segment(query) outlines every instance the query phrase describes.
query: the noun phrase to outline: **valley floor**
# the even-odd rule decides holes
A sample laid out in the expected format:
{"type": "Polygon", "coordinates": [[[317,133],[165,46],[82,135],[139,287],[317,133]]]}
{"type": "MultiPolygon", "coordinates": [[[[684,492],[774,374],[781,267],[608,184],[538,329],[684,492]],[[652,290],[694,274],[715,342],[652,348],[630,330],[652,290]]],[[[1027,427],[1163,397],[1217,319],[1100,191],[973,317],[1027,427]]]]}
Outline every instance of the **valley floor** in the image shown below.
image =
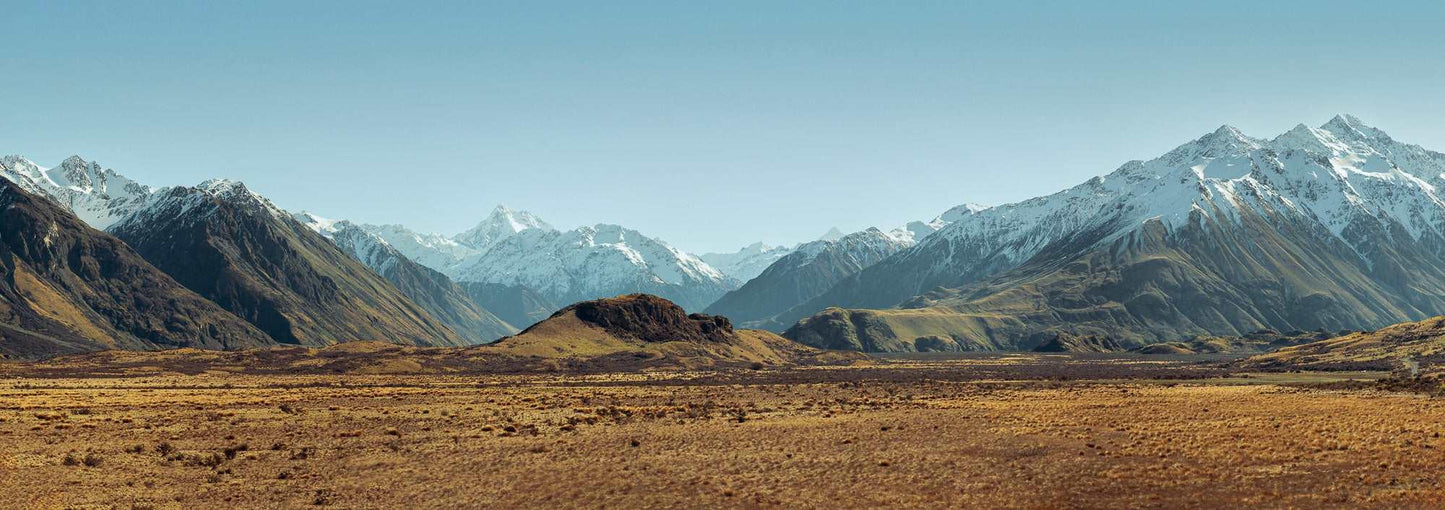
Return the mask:
{"type": "Polygon", "coordinates": [[[0,508],[177,508],[333,506],[339,508],[1002,508],[1241,507],[1438,508],[1445,504],[1445,402],[1409,393],[1297,386],[1328,379],[1380,377],[1371,373],[1232,375],[1190,361],[1114,361],[1023,355],[967,359],[890,360],[875,366],[697,373],[472,376],[171,374],[159,368],[155,375],[92,378],[82,373],[33,377],[19,364],[0,368],[0,508]]]}

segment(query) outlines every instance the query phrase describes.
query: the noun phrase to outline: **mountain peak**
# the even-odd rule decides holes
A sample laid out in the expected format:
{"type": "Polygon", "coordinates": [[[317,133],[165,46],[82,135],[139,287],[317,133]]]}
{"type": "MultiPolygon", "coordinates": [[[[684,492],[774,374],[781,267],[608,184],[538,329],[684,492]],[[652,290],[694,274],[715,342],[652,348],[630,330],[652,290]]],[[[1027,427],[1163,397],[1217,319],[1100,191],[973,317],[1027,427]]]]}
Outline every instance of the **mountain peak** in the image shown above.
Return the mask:
{"type": "Polygon", "coordinates": [[[845,233],[835,226],[831,228],[816,240],[821,241],[835,241],[845,236],[845,233]]]}
{"type": "Polygon", "coordinates": [[[1359,118],[1349,114],[1338,114],[1325,124],[1327,126],[1348,126],[1356,128],[1372,128],[1359,119],[1359,118]]]}
{"type": "Polygon", "coordinates": [[[1346,114],[1336,116],[1320,128],[1327,131],[1344,140],[1360,142],[1378,141],[1387,142],[1392,141],[1388,135],[1382,131],[1366,124],[1356,117],[1346,114]]]}
{"type": "Polygon", "coordinates": [[[250,192],[243,182],[224,178],[214,178],[201,182],[196,188],[215,194],[220,194],[240,192],[250,192]]]}
{"type": "Polygon", "coordinates": [[[1221,157],[1241,155],[1264,147],[1264,142],[1247,136],[1239,129],[1226,124],[1198,139],[1180,146],[1166,154],[1162,159],[1166,161],[1171,165],[1181,164],[1187,161],[1202,159],[1212,159],[1221,157]]]}
{"type": "Polygon", "coordinates": [[[1200,139],[1204,146],[1210,148],[1235,148],[1247,150],[1258,149],[1262,145],[1256,140],[1246,135],[1239,129],[1231,125],[1226,124],[1221,126],[1211,133],[1200,139]]]}
{"type": "Polygon", "coordinates": [[[18,154],[11,154],[9,155],[0,156],[0,164],[8,166],[24,164],[34,166],[38,166],[27,158],[18,154]]]}
{"type": "Polygon", "coordinates": [[[73,155],[63,160],[60,166],[64,168],[77,168],[90,166],[92,163],[87,161],[79,155],[73,155]]]}
{"type": "Polygon", "coordinates": [[[497,205],[486,218],[467,231],[457,235],[454,240],[459,243],[476,248],[483,248],[523,231],[531,229],[549,230],[555,230],[552,226],[535,215],[527,211],[511,209],[504,205],[497,205]]]}

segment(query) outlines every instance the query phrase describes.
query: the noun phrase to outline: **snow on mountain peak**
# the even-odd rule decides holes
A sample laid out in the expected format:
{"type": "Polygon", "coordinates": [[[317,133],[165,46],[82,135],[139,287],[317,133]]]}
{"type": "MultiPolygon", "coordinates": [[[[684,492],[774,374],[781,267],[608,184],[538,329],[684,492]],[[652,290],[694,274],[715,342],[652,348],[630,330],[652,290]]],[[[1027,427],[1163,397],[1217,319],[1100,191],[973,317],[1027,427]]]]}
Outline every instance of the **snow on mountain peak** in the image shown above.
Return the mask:
{"type": "Polygon", "coordinates": [[[7,156],[0,159],[0,175],[19,184],[23,189],[46,197],[77,215],[80,219],[95,228],[102,229],[139,207],[144,200],[154,192],[151,188],[128,179],[111,170],[102,168],[98,163],[89,162],[78,156],[69,157],[58,166],[46,169],[21,156],[7,156]]]}
{"type": "Polygon", "coordinates": [[[827,232],[820,236],[817,240],[822,241],[835,241],[843,237],[846,234],[836,227],[832,227],[827,232]]]}
{"type": "Polygon", "coordinates": [[[1162,157],[1175,165],[1187,161],[1203,159],[1210,159],[1229,156],[1239,156],[1264,147],[1267,142],[1249,137],[1235,127],[1228,125],[1223,125],[1211,133],[1191,142],[1182,145],[1162,157]]]}
{"type": "Polygon", "coordinates": [[[792,252],[792,248],[784,247],[774,247],[761,242],[754,242],[733,253],[708,253],[697,256],[701,260],[727,276],[742,282],[748,281],[756,277],[774,262],[792,252]]]}
{"type": "Polygon", "coordinates": [[[306,211],[292,212],[292,216],[304,225],[321,234],[328,237],[340,229],[341,223],[345,223],[345,220],[337,220],[321,217],[306,211]]]}
{"type": "Polygon", "coordinates": [[[256,208],[282,218],[287,218],[293,216],[282,210],[265,197],[251,190],[241,181],[222,178],[212,178],[201,183],[194,188],[221,200],[229,201],[242,206],[256,208]]]}
{"type": "Polygon", "coordinates": [[[526,211],[510,209],[504,205],[498,205],[487,218],[483,220],[471,229],[454,237],[455,241],[476,249],[482,249],[525,230],[533,229],[546,230],[555,230],[552,226],[535,215],[526,211]]]}
{"type": "Polygon", "coordinates": [[[1445,238],[1445,203],[1437,193],[1445,167],[1445,155],[1397,142],[1381,131],[1342,114],[1318,129],[1300,125],[1270,140],[1252,138],[1227,125],[1150,161],[1130,161],[1114,172],[1057,193],[953,217],[956,221],[924,240],[908,254],[941,248],[958,254],[953,258],[966,267],[934,268],[963,274],[980,265],[1004,267],[1024,262],[1046,246],[1081,232],[1101,234],[1096,242],[1110,242],[1148,222],[1158,221],[1171,231],[1203,220],[1234,224],[1245,213],[1319,223],[1329,233],[1365,254],[1368,246],[1355,246],[1359,239],[1345,234],[1346,227],[1364,222],[1381,222],[1385,231],[1398,231],[1387,224],[1396,223],[1417,240],[1424,236],[1445,238]]]}

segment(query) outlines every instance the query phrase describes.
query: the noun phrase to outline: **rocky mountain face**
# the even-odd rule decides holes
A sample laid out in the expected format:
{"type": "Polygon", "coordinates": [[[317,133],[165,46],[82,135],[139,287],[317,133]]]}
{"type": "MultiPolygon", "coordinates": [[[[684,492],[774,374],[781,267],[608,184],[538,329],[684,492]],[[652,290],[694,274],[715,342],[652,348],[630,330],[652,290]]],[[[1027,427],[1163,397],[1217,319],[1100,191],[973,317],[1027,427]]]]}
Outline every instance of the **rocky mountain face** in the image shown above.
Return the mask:
{"type": "Polygon", "coordinates": [[[0,158],[0,176],[17,184],[28,192],[48,198],[71,212],[93,228],[104,229],[141,206],[154,190],[148,186],[140,184],[94,162],[88,162],[77,156],[70,157],[54,168],[43,168],[22,157],[13,155],[0,158]]]}
{"type": "Polygon", "coordinates": [[[1255,139],[1227,126],[1152,160],[1130,162],[1114,172],[1053,195],[996,207],[958,211],[955,220],[918,244],[856,274],[782,317],[803,319],[786,336],[814,344],[884,345],[888,350],[917,350],[916,339],[949,339],[961,349],[1029,349],[1056,332],[1109,336],[1125,347],[1204,335],[1239,335],[1256,330],[1368,329],[1445,312],[1445,203],[1436,191],[1445,181],[1445,155],[1400,142],[1354,118],[1341,115],[1317,129],[1301,125],[1272,140],[1255,139]]]}
{"type": "Polygon", "coordinates": [[[517,332],[517,328],[480,306],[460,287],[443,274],[410,260],[379,236],[351,222],[327,220],[308,213],[295,213],[296,219],[330,240],[344,251],[393,284],[401,293],[424,309],[470,343],[486,343],[517,332]]]}
{"type": "Polygon", "coordinates": [[[229,349],[275,345],[262,331],[193,292],[151,265],[119,239],[91,228],[56,203],[25,190],[7,178],[0,178],[0,297],[0,358],[31,359],[59,354],[106,349],[152,349],[178,347],[229,349]]]}
{"type": "Polygon", "coordinates": [[[316,346],[361,339],[426,346],[468,345],[467,341],[392,284],[332,243],[238,182],[213,180],[196,187],[174,187],[155,194],[140,208],[109,228],[150,262],[187,287],[251,323],[280,343],[316,346]]]}
{"type": "Polygon", "coordinates": [[[821,240],[803,244],[772,264],[759,275],[737,289],[726,294],[706,309],[707,313],[727,316],[743,325],[781,331],[792,324],[773,320],[777,315],[793,308],[825,292],[840,281],[912,245],[911,234],[900,238],[873,227],[863,231],[840,237],[834,240],[821,240]]]}

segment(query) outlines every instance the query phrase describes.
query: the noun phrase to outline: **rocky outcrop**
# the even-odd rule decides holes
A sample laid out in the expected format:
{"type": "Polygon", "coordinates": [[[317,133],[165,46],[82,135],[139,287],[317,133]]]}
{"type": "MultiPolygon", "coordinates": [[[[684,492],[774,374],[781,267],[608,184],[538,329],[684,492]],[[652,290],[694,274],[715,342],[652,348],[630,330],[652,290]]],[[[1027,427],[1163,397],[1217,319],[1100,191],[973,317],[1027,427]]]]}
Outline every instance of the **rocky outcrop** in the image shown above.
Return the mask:
{"type": "Polygon", "coordinates": [[[1041,335],[1048,338],[1034,348],[1033,352],[1050,353],[1100,353],[1119,352],[1124,350],[1123,346],[1107,336],[1093,335],[1075,335],[1064,332],[1053,332],[1041,335]]]}
{"type": "Polygon", "coordinates": [[[517,335],[477,349],[495,355],[539,359],[551,359],[573,363],[580,360],[601,366],[641,368],[646,367],[700,368],[705,367],[751,367],[814,363],[848,363],[864,359],[863,355],[818,350],[761,330],[735,330],[727,318],[700,314],[688,314],[678,305],[654,295],[634,294],[579,303],[566,307],[517,335]]]}
{"type": "Polygon", "coordinates": [[[562,309],[558,314],[570,312],[585,323],[602,328],[616,336],[650,342],[684,341],[695,342],[724,342],[736,337],[729,318],[703,314],[689,314],[679,306],[660,297],[644,294],[633,294],[614,298],[597,300],[578,303],[562,309]]]}

